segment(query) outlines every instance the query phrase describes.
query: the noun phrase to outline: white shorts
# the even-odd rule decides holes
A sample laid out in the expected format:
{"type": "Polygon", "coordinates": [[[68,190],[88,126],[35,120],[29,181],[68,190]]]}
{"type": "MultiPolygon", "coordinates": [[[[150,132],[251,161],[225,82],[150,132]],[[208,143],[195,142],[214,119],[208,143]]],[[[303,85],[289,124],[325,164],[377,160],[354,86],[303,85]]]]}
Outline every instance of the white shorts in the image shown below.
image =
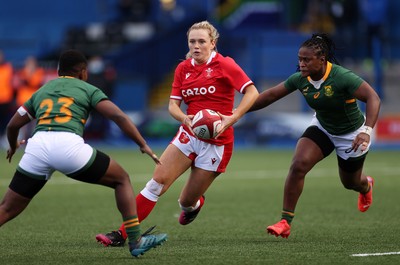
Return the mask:
{"type": "Polygon", "coordinates": [[[171,143],[181,150],[187,157],[193,160],[193,166],[206,170],[216,172],[225,172],[227,166],[232,155],[233,147],[233,143],[219,146],[202,141],[192,136],[184,130],[181,125],[177,134],[171,143]]]}
{"type": "Polygon", "coordinates": [[[49,132],[36,132],[33,137],[29,139],[23,155],[19,163],[19,169],[28,174],[36,178],[48,180],[55,170],[67,175],[75,172],[84,167],[89,161],[94,153],[93,148],[89,145],[84,143],[83,138],[76,134],[68,132],[56,132],[53,131],[49,132]]]}
{"type": "Polygon", "coordinates": [[[341,135],[333,135],[329,133],[322,127],[320,123],[314,115],[310,126],[316,126],[327,135],[334,145],[335,146],[336,154],[343,159],[346,160],[349,158],[356,158],[361,156],[365,154],[369,150],[371,143],[371,141],[368,145],[367,148],[363,151],[362,152],[360,146],[357,151],[351,150],[352,146],[352,143],[355,138],[359,133],[363,132],[363,126],[362,126],[355,131],[352,132],[347,134],[341,135]]]}

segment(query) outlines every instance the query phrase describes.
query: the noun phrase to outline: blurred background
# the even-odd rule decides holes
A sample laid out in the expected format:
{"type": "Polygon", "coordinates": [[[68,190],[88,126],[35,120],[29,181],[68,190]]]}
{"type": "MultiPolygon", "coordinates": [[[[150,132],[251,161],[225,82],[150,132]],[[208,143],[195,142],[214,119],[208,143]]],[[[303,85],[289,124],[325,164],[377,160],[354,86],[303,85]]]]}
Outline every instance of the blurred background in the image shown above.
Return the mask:
{"type": "MultiPolygon", "coordinates": [[[[397,12],[400,8],[400,1],[394,0],[222,0],[81,0],[60,1],[40,0],[31,1],[19,0],[9,1],[1,0],[0,17],[0,92],[1,132],[4,147],[4,128],[12,113],[35,91],[45,82],[56,77],[57,61],[61,51],[72,48],[82,50],[89,59],[89,82],[100,88],[133,119],[146,138],[155,143],[166,143],[173,137],[179,124],[168,115],[167,106],[175,68],[188,51],[186,33],[192,23],[207,20],[214,24],[221,34],[217,50],[224,55],[233,57],[255,83],[260,92],[284,80],[296,71],[298,47],[313,33],[322,32],[330,34],[336,43],[339,62],[362,77],[374,87],[383,101],[379,120],[374,133],[377,147],[400,149],[400,91],[398,86],[400,70],[400,18],[397,12]]],[[[247,114],[236,126],[236,145],[247,147],[267,145],[280,147],[292,146],[307,126],[313,113],[305,104],[300,93],[293,94],[263,110],[247,114]]],[[[88,122],[85,138],[89,141],[116,146],[127,146],[129,142],[114,125],[93,113],[88,122]]],[[[24,138],[30,134],[31,127],[27,126],[22,133],[24,138]]]]}

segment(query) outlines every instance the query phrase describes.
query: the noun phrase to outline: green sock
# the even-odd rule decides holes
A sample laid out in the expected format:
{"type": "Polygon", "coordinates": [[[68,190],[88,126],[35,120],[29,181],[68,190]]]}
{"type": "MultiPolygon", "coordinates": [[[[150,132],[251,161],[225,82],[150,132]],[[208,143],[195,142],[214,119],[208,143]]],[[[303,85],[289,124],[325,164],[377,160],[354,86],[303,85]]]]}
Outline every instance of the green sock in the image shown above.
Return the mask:
{"type": "Polygon", "coordinates": [[[290,225],[294,217],[295,216],[294,211],[283,209],[282,212],[282,219],[285,219],[288,223],[290,225]]]}
{"type": "Polygon", "coordinates": [[[134,242],[138,240],[141,234],[140,231],[140,224],[137,215],[133,216],[131,216],[129,217],[123,218],[123,222],[128,238],[129,242],[134,242]]]}

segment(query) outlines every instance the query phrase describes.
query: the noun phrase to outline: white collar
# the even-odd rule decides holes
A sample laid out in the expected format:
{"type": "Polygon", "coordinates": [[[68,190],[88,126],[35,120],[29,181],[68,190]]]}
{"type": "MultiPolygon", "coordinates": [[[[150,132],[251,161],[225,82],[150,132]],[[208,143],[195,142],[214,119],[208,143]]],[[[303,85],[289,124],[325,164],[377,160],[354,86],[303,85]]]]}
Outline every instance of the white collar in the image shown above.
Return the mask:
{"type": "MultiPolygon", "coordinates": [[[[216,55],[217,54],[216,51],[212,51],[212,52],[206,63],[206,65],[209,64],[216,55]]],[[[191,63],[194,67],[195,65],[195,61],[192,57],[191,63]]]]}
{"type": "Polygon", "coordinates": [[[321,79],[317,81],[315,81],[311,79],[309,81],[317,90],[320,89],[320,88],[322,84],[325,80],[323,77],[322,79],[321,79]]]}

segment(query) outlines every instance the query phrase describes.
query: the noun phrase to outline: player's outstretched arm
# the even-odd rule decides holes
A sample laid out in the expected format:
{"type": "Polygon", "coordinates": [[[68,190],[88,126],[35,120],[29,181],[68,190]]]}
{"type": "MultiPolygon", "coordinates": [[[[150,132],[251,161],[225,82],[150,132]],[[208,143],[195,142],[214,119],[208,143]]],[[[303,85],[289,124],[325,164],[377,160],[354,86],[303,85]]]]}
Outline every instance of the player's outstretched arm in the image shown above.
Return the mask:
{"type": "Polygon", "coordinates": [[[281,83],[260,93],[257,99],[252,106],[248,111],[249,112],[258,110],[266,107],[278,100],[284,97],[290,93],[285,87],[283,82],[281,82],[281,83]]]}
{"type": "Polygon", "coordinates": [[[153,159],[155,163],[160,164],[160,162],[158,158],[147,144],[145,140],[134,123],[132,121],[119,107],[109,100],[104,100],[99,102],[96,106],[96,110],[101,114],[107,118],[111,120],[131,139],[139,146],[142,153],[146,153],[153,159]]]}

